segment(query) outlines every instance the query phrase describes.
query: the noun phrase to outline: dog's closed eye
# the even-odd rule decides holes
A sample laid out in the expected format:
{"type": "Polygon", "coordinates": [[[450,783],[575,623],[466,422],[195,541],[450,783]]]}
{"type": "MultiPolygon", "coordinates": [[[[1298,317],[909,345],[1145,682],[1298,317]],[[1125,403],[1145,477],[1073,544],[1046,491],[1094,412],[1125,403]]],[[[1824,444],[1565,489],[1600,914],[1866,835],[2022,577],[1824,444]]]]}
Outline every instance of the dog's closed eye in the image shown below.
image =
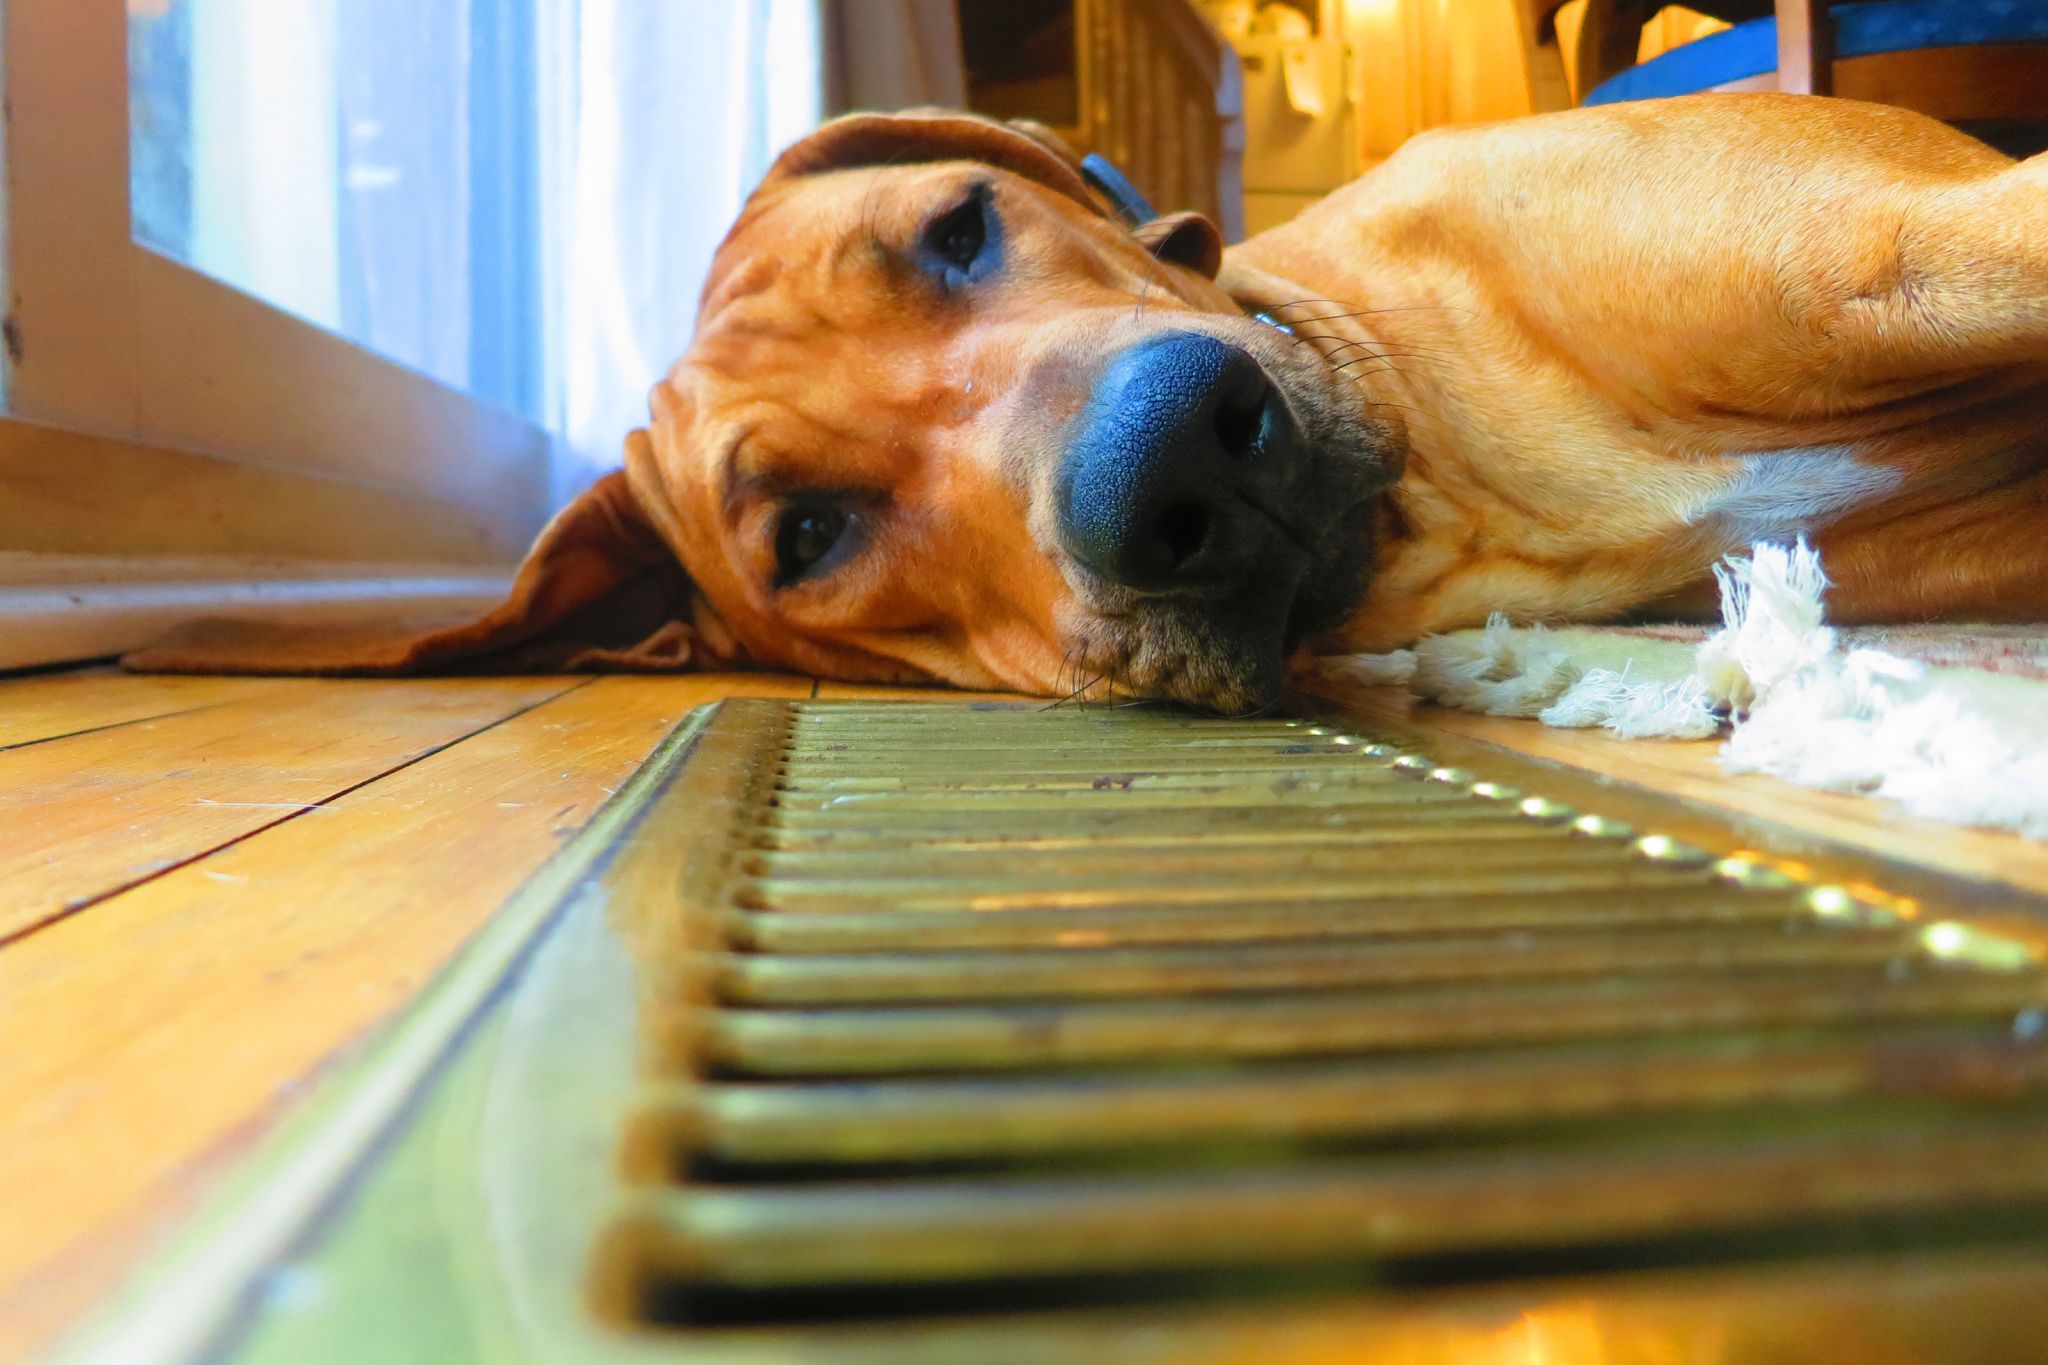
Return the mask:
{"type": "Polygon", "coordinates": [[[991,189],[986,183],[974,186],[962,201],[930,222],[920,236],[920,252],[948,288],[957,288],[984,278],[999,265],[999,226],[991,200],[991,189]]]}

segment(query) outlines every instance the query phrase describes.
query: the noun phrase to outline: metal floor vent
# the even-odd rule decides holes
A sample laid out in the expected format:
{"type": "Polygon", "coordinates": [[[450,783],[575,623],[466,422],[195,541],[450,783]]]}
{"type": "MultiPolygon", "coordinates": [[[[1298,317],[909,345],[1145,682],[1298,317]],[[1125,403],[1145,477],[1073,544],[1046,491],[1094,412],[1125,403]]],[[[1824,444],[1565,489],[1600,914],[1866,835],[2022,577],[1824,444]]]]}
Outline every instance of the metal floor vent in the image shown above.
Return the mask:
{"type": "Polygon", "coordinates": [[[699,833],[674,885],[642,889],[625,913],[640,966],[651,1081],[630,1105],[622,1162],[631,1193],[599,1237],[592,1288],[610,1322],[661,1327],[1162,1301],[1292,1290],[1429,1285],[1661,1265],[1744,1264],[1883,1246],[2003,1245],[2048,1231],[2048,991],[2037,944],[1871,884],[1819,884],[1800,863],[1681,839],[1307,720],[1206,720],[1166,712],[951,705],[750,703],[726,706],[691,761],[699,833]]]}
{"type": "Polygon", "coordinates": [[[390,1031],[316,1095],[76,1360],[115,1365],[456,1365],[461,1362],[741,1365],[1337,1365],[1884,1365],[2048,1361],[2048,925],[2038,898],[1838,849],[1803,835],[1389,720],[1209,720],[1163,710],[968,704],[732,701],[696,713],[390,1031]]]}

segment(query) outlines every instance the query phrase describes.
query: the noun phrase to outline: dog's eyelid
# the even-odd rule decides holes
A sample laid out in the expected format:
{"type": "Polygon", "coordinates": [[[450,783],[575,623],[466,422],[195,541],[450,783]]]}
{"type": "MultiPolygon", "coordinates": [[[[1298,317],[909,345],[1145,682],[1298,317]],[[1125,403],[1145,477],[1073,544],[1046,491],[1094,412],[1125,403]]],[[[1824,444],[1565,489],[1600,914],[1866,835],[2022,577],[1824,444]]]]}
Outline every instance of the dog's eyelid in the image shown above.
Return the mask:
{"type": "Polygon", "coordinates": [[[978,178],[968,184],[963,193],[947,204],[945,208],[931,216],[925,225],[926,232],[937,224],[971,206],[978,206],[985,209],[993,205],[997,183],[991,178],[978,178]]]}
{"type": "Polygon", "coordinates": [[[961,197],[923,223],[912,251],[925,275],[950,291],[981,281],[996,271],[1001,265],[1003,232],[1001,219],[994,206],[995,180],[984,178],[970,183],[961,197]]]}
{"type": "Polygon", "coordinates": [[[754,429],[750,423],[733,433],[713,461],[718,492],[719,505],[724,522],[729,529],[737,526],[745,511],[748,495],[755,480],[744,470],[743,449],[754,429]]]}
{"type": "Polygon", "coordinates": [[[774,565],[769,581],[770,592],[778,593],[827,579],[861,553],[872,530],[871,516],[876,500],[869,495],[845,495],[809,490],[778,499],[766,523],[774,565]],[[815,531],[797,526],[803,519],[817,519],[832,523],[827,548],[801,563],[788,563],[792,529],[815,531]]]}
{"type": "Polygon", "coordinates": [[[771,470],[743,476],[745,491],[771,504],[778,513],[794,508],[840,507],[860,514],[871,514],[875,508],[890,501],[892,496],[886,489],[852,484],[841,486],[822,486],[815,482],[815,472],[807,480],[794,469],[771,470]]]}

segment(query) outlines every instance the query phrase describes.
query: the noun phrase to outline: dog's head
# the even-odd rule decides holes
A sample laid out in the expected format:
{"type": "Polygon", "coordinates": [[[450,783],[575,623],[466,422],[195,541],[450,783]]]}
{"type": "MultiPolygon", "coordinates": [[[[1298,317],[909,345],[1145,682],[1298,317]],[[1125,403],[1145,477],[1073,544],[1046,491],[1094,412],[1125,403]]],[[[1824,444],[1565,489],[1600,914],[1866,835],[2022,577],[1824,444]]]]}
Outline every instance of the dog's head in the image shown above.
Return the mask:
{"type": "Polygon", "coordinates": [[[1129,227],[1111,214],[1061,148],[1035,132],[955,113],[841,118],[783,154],[749,202],[714,260],[692,345],[652,395],[652,424],[627,442],[632,502],[688,569],[704,656],[857,681],[927,680],[1059,695],[1085,687],[1236,712],[1263,706],[1279,691],[1285,657],[1306,634],[1335,625],[1360,600],[1372,563],[1370,500],[1399,470],[1399,436],[1378,424],[1315,349],[1241,310],[1216,282],[1222,242],[1205,218],[1182,213],[1129,227]]]}

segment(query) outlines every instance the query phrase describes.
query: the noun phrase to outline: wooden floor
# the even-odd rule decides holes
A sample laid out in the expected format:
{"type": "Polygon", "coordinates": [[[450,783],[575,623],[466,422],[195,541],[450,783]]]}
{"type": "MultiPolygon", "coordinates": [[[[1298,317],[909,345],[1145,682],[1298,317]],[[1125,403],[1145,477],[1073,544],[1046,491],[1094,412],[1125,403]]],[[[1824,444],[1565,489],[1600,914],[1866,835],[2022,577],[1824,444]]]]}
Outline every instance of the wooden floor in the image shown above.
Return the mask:
{"type": "MultiPolygon", "coordinates": [[[[785,677],[555,678],[378,682],[134,677],[95,671],[0,680],[0,1361],[30,1357],[105,1297],[319,1075],[386,1021],[563,841],[576,831],[690,707],[728,695],[874,695],[785,677]]],[[[1420,711],[1410,719],[1973,875],[1993,876],[2048,894],[2048,846],[1905,821],[1877,804],[1718,775],[1709,744],[1627,744],[1520,722],[1420,711]]],[[[1366,696],[1366,709],[1409,715],[1405,704],[1366,696]]]]}

